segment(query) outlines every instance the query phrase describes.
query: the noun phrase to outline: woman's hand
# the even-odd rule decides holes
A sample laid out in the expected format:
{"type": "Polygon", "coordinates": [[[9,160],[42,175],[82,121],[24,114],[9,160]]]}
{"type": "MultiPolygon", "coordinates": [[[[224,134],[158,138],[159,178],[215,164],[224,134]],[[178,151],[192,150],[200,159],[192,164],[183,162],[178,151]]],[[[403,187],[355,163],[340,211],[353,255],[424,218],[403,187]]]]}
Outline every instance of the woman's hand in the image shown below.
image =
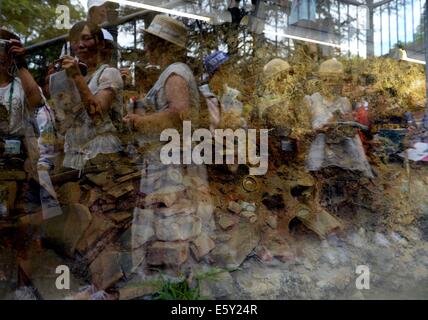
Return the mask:
{"type": "Polygon", "coordinates": [[[80,75],[81,75],[81,73],[78,62],[76,59],[70,56],[64,56],[62,62],[62,69],[66,71],[66,72],[69,77],[74,78],[80,75]]]}
{"type": "Polygon", "coordinates": [[[126,84],[130,83],[131,77],[131,73],[129,68],[120,68],[120,70],[119,70],[121,74],[122,79],[124,83],[125,84],[126,84]]]}
{"type": "Polygon", "coordinates": [[[101,107],[96,101],[92,100],[90,100],[89,105],[87,108],[88,113],[93,116],[94,116],[98,115],[103,116],[103,111],[101,107]]]}
{"type": "Polygon", "coordinates": [[[17,66],[19,69],[24,67],[26,69],[27,65],[25,58],[25,49],[23,45],[19,40],[13,39],[11,40],[10,41],[10,45],[9,54],[15,62],[17,66]]]}
{"type": "Polygon", "coordinates": [[[134,130],[139,126],[143,117],[141,115],[135,114],[127,114],[123,119],[123,121],[127,124],[134,130]]]}

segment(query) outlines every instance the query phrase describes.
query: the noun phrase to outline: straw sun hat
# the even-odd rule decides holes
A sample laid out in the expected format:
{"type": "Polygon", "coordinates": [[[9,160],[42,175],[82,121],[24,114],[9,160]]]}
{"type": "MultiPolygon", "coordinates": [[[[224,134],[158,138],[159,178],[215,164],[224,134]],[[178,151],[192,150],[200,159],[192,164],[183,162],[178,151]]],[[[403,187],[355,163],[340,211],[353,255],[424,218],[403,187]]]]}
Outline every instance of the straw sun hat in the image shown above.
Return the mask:
{"type": "Polygon", "coordinates": [[[277,58],[275,58],[266,64],[263,69],[263,73],[264,77],[268,79],[273,77],[282,72],[289,72],[291,69],[291,65],[290,67],[289,63],[284,60],[277,58]]]}
{"type": "Polygon", "coordinates": [[[87,3],[88,11],[89,11],[94,7],[96,7],[104,5],[107,1],[108,0],[88,0],[87,3]]]}
{"type": "Polygon", "coordinates": [[[338,77],[343,76],[344,72],[344,68],[342,63],[338,62],[336,58],[332,58],[322,63],[319,68],[318,75],[321,76],[327,76],[325,77],[331,76],[335,77],[334,76],[338,77]]]}
{"type": "Polygon", "coordinates": [[[149,27],[143,30],[144,31],[174,44],[185,49],[186,47],[188,32],[187,27],[183,23],[172,18],[166,15],[156,15],[149,27]]]}

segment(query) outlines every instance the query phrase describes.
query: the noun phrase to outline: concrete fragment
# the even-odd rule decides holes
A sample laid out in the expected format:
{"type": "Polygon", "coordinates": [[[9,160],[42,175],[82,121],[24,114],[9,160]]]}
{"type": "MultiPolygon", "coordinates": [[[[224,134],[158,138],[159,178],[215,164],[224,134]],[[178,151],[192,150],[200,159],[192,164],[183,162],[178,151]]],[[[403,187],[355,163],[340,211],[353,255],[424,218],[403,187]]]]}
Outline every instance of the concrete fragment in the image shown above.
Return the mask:
{"type": "MultiPolygon", "coordinates": [[[[84,284],[80,281],[70,272],[64,271],[67,269],[61,269],[61,275],[65,272],[69,275],[70,290],[63,290],[57,287],[59,274],[57,272],[57,268],[60,266],[66,266],[70,271],[71,267],[67,262],[62,259],[51,250],[35,250],[30,252],[29,251],[25,260],[20,260],[19,265],[22,271],[36,289],[41,298],[45,300],[63,300],[73,293],[77,293],[79,287],[80,287],[84,284]]],[[[64,284],[64,282],[60,280],[59,284],[64,284]]]]}
{"type": "Polygon", "coordinates": [[[269,251],[272,256],[276,258],[282,262],[290,261],[290,260],[294,259],[295,255],[293,251],[288,244],[285,239],[282,238],[278,236],[273,236],[269,239],[262,242],[269,251]]]}
{"type": "Polygon", "coordinates": [[[210,201],[198,201],[197,211],[196,212],[196,216],[200,218],[202,222],[202,229],[205,233],[209,234],[213,234],[216,227],[214,218],[213,214],[215,207],[210,201]]]}
{"type": "Polygon", "coordinates": [[[162,204],[167,207],[171,207],[177,200],[183,197],[185,189],[184,186],[174,186],[172,187],[168,187],[162,188],[153,193],[149,194],[144,200],[146,206],[157,205],[162,204]]]}
{"type": "Polygon", "coordinates": [[[168,168],[167,173],[167,179],[172,182],[176,184],[181,184],[183,181],[183,176],[179,170],[172,168],[168,168]]]}
{"type": "Polygon", "coordinates": [[[279,270],[262,268],[254,268],[251,273],[243,271],[238,271],[235,273],[233,275],[240,290],[247,298],[252,299],[265,299],[269,300],[277,299],[281,294],[283,272],[279,270]]]}
{"type": "Polygon", "coordinates": [[[134,172],[134,173],[124,176],[115,180],[116,183],[123,183],[134,179],[142,177],[140,172],[134,172]]]}
{"type": "Polygon", "coordinates": [[[119,289],[119,300],[130,300],[138,298],[156,293],[159,289],[157,285],[152,281],[139,280],[135,280],[129,282],[123,287],[119,289]]]}
{"type": "Polygon", "coordinates": [[[131,249],[131,255],[132,263],[131,272],[136,272],[137,268],[141,265],[145,266],[144,265],[144,264],[146,261],[147,250],[145,246],[141,246],[141,247],[131,249]]]}
{"type": "Polygon", "coordinates": [[[109,220],[104,218],[97,215],[94,215],[89,226],[84,233],[76,246],[76,250],[83,254],[92,248],[94,248],[99,241],[115,230],[115,225],[109,220]]]}
{"type": "Polygon", "coordinates": [[[199,261],[213,249],[214,249],[215,245],[214,241],[207,235],[205,234],[201,234],[195,239],[191,242],[190,248],[196,259],[199,261]]]}
{"type": "Polygon", "coordinates": [[[406,246],[408,244],[407,240],[400,235],[396,232],[391,232],[390,236],[393,241],[403,246],[406,246]]]}
{"type": "Polygon", "coordinates": [[[117,212],[113,213],[109,216],[111,220],[117,224],[121,224],[131,219],[132,215],[131,213],[126,211],[121,211],[123,212],[117,212]]]}
{"type": "Polygon", "coordinates": [[[114,183],[112,179],[112,176],[106,171],[99,174],[95,174],[95,175],[90,174],[86,175],[90,181],[97,185],[98,186],[103,187],[111,185],[114,185],[114,183]]]}
{"type": "Polygon", "coordinates": [[[193,176],[187,175],[183,177],[183,184],[188,187],[192,187],[197,189],[201,187],[205,187],[207,184],[207,182],[203,179],[197,176],[193,176]]]}
{"type": "Polygon", "coordinates": [[[257,220],[257,214],[256,216],[255,212],[247,211],[243,211],[239,214],[246,219],[247,219],[251,222],[249,223],[255,223],[257,220]]]}
{"type": "Polygon", "coordinates": [[[277,228],[277,217],[273,215],[268,215],[266,218],[266,223],[270,228],[275,229],[277,228]]]}
{"type": "Polygon", "coordinates": [[[193,214],[196,210],[194,205],[191,200],[185,199],[181,200],[170,207],[162,208],[157,208],[155,212],[159,215],[164,218],[169,217],[175,215],[186,215],[193,214]]]}
{"type": "Polygon", "coordinates": [[[119,251],[119,261],[121,270],[126,279],[130,279],[134,270],[133,255],[132,251],[129,251],[125,252],[121,251],[120,253],[119,251]]]}
{"type": "Polygon", "coordinates": [[[255,204],[243,201],[240,201],[239,203],[242,209],[243,210],[247,211],[254,212],[256,211],[256,207],[255,204]]]}
{"type": "Polygon", "coordinates": [[[95,187],[94,188],[90,188],[85,194],[83,198],[81,203],[85,205],[89,208],[99,199],[102,197],[102,191],[99,189],[95,187]]]}
{"type": "Polygon", "coordinates": [[[81,190],[78,182],[70,182],[65,184],[60,187],[57,193],[59,202],[64,205],[71,204],[79,203],[80,202],[81,190]]]}
{"type": "Polygon", "coordinates": [[[134,191],[134,186],[132,182],[125,182],[125,183],[118,185],[117,185],[108,191],[107,193],[112,196],[116,198],[118,198],[124,195],[133,191],[134,191]]]}
{"type": "Polygon", "coordinates": [[[233,279],[229,272],[222,272],[217,274],[212,278],[200,280],[200,284],[201,296],[204,299],[229,299],[233,297],[234,292],[233,279]]]}
{"type": "Polygon", "coordinates": [[[100,290],[104,290],[110,287],[123,277],[120,261],[120,253],[112,249],[107,248],[91,263],[90,267],[92,279],[93,284],[100,290]]]}
{"type": "Polygon", "coordinates": [[[134,216],[132,224],[132,249],[138,248],[145,244],[148,241],[155,235],[154,222],[154,210],[150,209],[144,209],[136,208],[134,211],[134,216]]]}
{"type": "Polygon", "coordinates": [[[219,242],[225,242],[229,241],[232,237],[230,234],[226,233],[222,233],[220,234],[216,234],[216,236],[215,240],[219,242]]]}
{"type": "Polygon", "coordinates": [[[363,248],[366,244],[365,240],[364,239],[359,233],[355,232],[348,235],[349,242],[354,246],[357,248],[363,248]]]}
{"type": "Polygon", "coordinates": [[[114,167],[115,174],[119,176],[124,176],[129,175],[135,172],[135,171],[131,166],[125,165],[119,165],[114,167]]]}
{"type": "Polygon", "coordinates": [[[45,221],[45,230],[44,235],[47,240],[54,243],[65,250],[65,254],[72,256],[80,241],[84,236],[92,221],[92,216],[88,208],[80,204],[71,204],[63,208],[63,214],[45,221]]]}
{"type": "Polygon", "coordinates": [[[226,214],[222,214],[218,220],[218,223],[223,230],[227,230],[238,222],[236,218],[229,216],[231,215],[226,214]]]}
{"type": "Polygon", "coordinates": [[[308,208],[304,206],[301,206],[296,213],[297,218],[309,229],[313,231],[322,239],[326,238],[331,233],[342,229],[342,225],[340,221],[336,218],[324,210],[317,212],[313,212],[308,208]]]}
{"type": "Polygon", "coordinates": [[[159,240],[166,241],[187,240],[194,237],[200,235],[202,226],[201,221],[198,217],[188,215],[186,216],[174,216],[167,218],[163,219],[159,219],[155,221],[155,230],[156,236],[159,240]]]}
{"type": "Polygon", "coordinates": [[[156,241],[148,247],[147,262],[149,265],[156,266],[160,266],[179,267],[187,260],[188,256],[189,247],[187,242],[180,241],[174,242],[168,242],[156,241]]]}
{"type": "Polygon", "coordinates": [[[260,240],[260,235],[250,222],[241,221],[238,226],[230,231],[231,239],[224,243],[218,244],[211,253],[211,256],[217,265],[224,267],[234,268],[239,267],[246,258],[258,244],[260,240]]]}
{"type": "Polygon", "coordinates": [[[262,261],[264,262],[268,262],[273,260],[273,256],[271,252],[263,245],[259,245],[255,250],[255,253],[258,258],[262,261]]]}
{"type": "Polygon", "coordinates": [[[390,246],[390,242],[387,239],[382,233],[376,232],[374,235],[374,242],[378,245],[384,247],[388,247],[390,246]]]}
{"type": "Polygon", "coordinates": [[[231,201],[228,206],[228,210],[234,213],[239,214],[242,210],[241,206],[236,202],[235,201],[231,201]]]}

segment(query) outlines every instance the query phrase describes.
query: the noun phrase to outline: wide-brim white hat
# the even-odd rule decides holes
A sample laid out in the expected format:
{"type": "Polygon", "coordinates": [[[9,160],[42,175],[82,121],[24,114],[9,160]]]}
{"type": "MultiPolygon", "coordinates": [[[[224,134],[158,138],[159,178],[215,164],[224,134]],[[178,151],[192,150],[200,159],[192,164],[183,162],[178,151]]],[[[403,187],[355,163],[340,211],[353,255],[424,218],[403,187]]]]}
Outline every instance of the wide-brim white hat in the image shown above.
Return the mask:
{"type": "Polygon", "coordinates": [[[103,0],[88,0],[87,2],[88,12],[91,8],[95,7],[104,5],[104,4],[109,1],[103,0]]]}
{"type": "Polygon", "coordinates": [[[143,31],[158,37],[162,39],[172,43],[180,47],[185,48],[187,43],[188,34],[188,30],[186,26],[181,22],[170,17],[166,15],[156,15],[148,28],[143,30],[143,31]]]}
{"type": "Polygon", "coordinates": [[[272,78],[280,73],[284,72],[288,72],[292,69],[288,62],[284,60],[279,58],[275,58],[268,62],[263,68],[263,73],[266,79],[267,78],[272,78]]]}
{"type": "Polygon", "coordinates": [[[321,64],[318,71],[318,76],[322,77],[322,76],[326,77],[337,76],[343,76],[344,74],[344,65],[335,58],[331,59],[327,60],[322,63],[321,64]]]}

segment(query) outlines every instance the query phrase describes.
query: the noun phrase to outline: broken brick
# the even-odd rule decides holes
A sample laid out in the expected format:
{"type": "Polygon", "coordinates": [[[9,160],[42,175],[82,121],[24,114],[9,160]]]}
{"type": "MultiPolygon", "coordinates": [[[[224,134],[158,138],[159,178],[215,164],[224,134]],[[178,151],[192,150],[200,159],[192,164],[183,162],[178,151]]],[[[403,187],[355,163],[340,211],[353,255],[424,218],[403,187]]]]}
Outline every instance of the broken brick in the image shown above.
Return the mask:
{"type": "Polygon", "coordinates": [[[195,257],[198,261],[216,247],[214,242],[209,236],[205,234],[202,234],[192,241],[190,246],[191,250],[195,257]]]}
{"type": "Polygon", "coordinates": [[[157,241],[148,247],[148,264],[154,266],[161,266],[178,267],[182,265],[188,258],[189,251],[189,247],[187,242],[180,241],[174,242],[165,242],[157,241]]]}

